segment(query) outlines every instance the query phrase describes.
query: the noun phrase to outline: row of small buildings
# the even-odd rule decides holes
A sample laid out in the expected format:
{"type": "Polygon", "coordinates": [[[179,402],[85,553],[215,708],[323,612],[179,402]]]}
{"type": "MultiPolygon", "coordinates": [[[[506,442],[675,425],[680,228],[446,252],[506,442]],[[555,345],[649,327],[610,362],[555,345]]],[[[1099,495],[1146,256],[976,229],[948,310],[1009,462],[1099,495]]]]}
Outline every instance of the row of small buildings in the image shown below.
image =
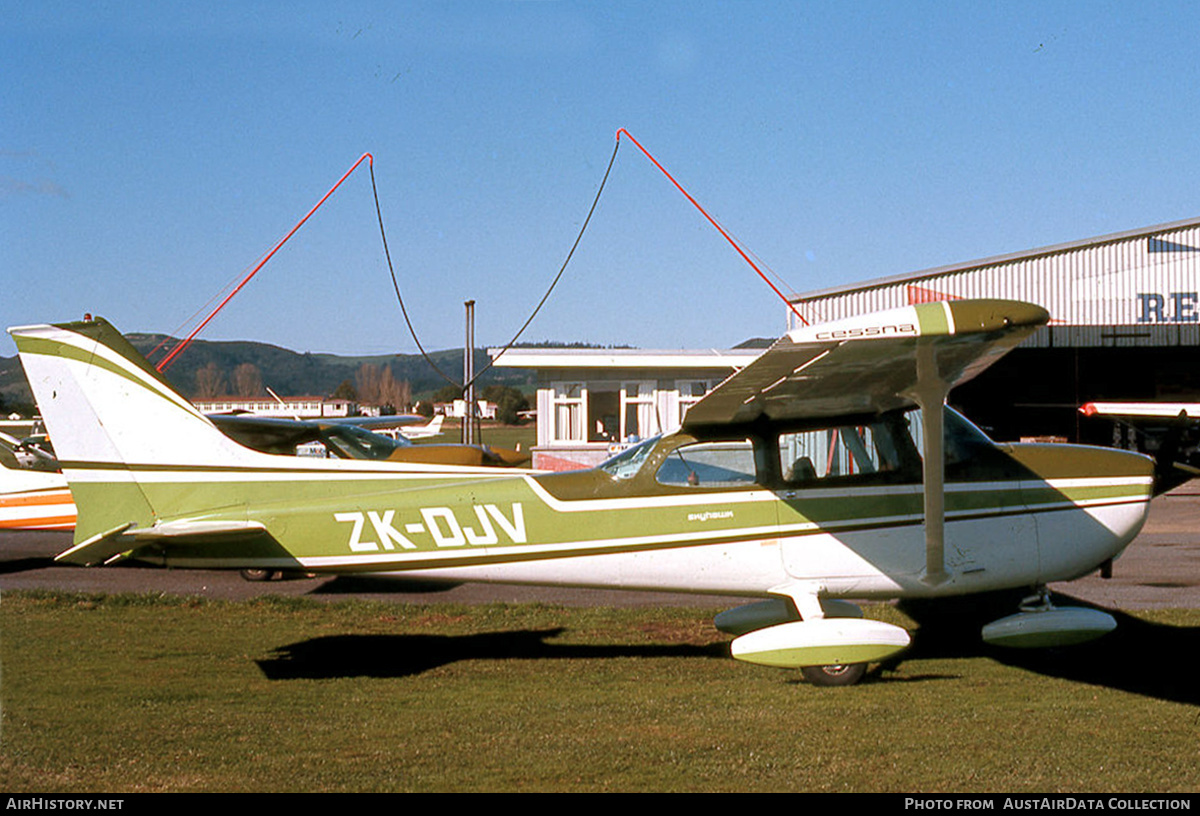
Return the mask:
{"type": "MultiPolygon", "coordinates": [[[[314,396],[290,396],[271,399],[260,397],[225,396],[196,400],[194,404],[204,414],[253,414],[258,416],[307,419],[340,418],[359,416],[379,416],[382,410],[379,406],[362,404],[348,399],[314,396]]],[[[460,399],[445,403],[433,403],[433,414],[457,418],[466,417],[466,402],[460,399]]],[[[476,417],[483,419],[495,419],[497,407],[496,403],[478,400],[476,417]]]]}
{"type": "Polygon", "coordinates": [[[198,399],[193,402],[199,411],[206,414],[235,414],[246,413],[260,416],[309,419],[332,418],[341,418],[359,415],[361,406],[351,400],[308,395],[283,397],[276,399],[265,397],[221,396],[209,399],[198,399]]]}

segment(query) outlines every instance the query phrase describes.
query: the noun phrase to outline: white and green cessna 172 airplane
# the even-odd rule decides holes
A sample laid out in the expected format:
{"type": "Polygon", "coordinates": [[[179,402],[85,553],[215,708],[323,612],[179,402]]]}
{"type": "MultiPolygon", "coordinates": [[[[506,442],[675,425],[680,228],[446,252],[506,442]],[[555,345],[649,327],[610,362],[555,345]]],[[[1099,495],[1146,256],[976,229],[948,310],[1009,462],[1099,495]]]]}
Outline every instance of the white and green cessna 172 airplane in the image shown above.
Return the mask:
{"type": "Polygon", "coordinates": [[[803,668],[811,681],[832,685],[856,682],[868,663],[895,655],[911,642],[906,629],[865,618],[847,599],[939,598],[1027,587],[1031,597],[1012,615],[983,627],[985,641],[1013,645],[1054,645],[1096,637],[1116,625],[1103,611],[1051,606],[1044,585],[1090,573],[1120,554],[1142,527],[1155,486],[1155,462],[1140,454],[1078,446],[997,444],[944,404],[948,389],[976,374],[1049,319],[1045,309],[1016,301],[964,300],[916,305],[792,331],[688,410],[681,431],[637,443],[595,469],[556,474],[472,466],[288,457],[253,451],[224,436],[103,320],[11,330],[79,511],[74,545],[57,559],[86,566],[135,559],[178,568],[296,570],[315,573],[376,573],[404,577],[762,596],[764,601],[721,613],[715,623],[733,635],[732,656],[754,663],[803,668]]]}

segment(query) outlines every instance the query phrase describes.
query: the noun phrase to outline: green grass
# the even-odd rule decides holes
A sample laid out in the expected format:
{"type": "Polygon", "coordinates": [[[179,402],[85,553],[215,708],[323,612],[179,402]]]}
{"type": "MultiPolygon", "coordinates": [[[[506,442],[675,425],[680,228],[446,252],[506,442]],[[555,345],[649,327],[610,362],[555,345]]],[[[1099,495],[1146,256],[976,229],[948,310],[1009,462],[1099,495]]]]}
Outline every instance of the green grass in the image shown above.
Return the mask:
{"type": "Polygon", "coordinates": [[[536,426],[531,423],[523,426],[510,426],[495,424],[486,424],[480,429],[483,442],[494,447],[501,448],[516,449],[519,443],[521,451],[528,451],[537,443],[536,426]]]}
{"type": "MultiPolygon", "coordinates": [[[[1060,659],[1006,665],[989,654],[945,655],[935,646],[850,689],[807,686],[794,673],[738,663],[726,657],[728,640],[711,628],[709,612],[685,609],[570,609],[537,605],[427,606],[275,599],[230,603],[174,598],[12,592],[0,601],[0,784],[5,791],[108,792],[167,791],[1065,791],[1194,791],[1200,788],[1200,712],[1194,679],[1179,665],[1178,682],[1114,669],[1130,651],[1175,642],[1185,660],[1195,651],[1200,611],[1159,612],[1121,621],[1134,639],[1060,659]]],[[[871,614],[895,619],[899,613],[880,607],[871,614]]],[[[1139,665],[1146,674],[1164,663],[1139,665]]]]}
{"type": "MultiPolygon", "coordinates": [[[[496,448],[518,449],[528,452],[536,443],[537,438],[536,427],[533,423],[517,426],[504,425],[488,422],[481,425],[480,433],[483,443],[496,448]]],[[[427,439],[417,440],[417,444],[449,444],[458,443],[461,438],[461,427],[458,420],[450,420],[445,423],[441,434],[427,439]]]]}

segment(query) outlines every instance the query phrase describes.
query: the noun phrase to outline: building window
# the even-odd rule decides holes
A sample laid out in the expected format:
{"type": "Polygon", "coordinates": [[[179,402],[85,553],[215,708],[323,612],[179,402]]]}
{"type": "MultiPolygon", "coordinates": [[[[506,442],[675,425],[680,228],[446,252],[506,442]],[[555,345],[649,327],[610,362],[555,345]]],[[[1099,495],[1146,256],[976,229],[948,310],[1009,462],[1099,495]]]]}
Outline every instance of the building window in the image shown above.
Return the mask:
{"type": "Polygon", "coordinates": [[[614,384],[603,382],[590,382],[587,391],[587,409],[588,421],[587,426],[588,442],[612,443],[621,439],[620,426],[620,395],[614,384]]]}
{"type": "Polygon", "coordinates": [[[587,392],[582,382],[559,382],[553,384],[551,412],[553,424],[550,436],[551,443],[580,442],[585,441],[585,433],[584,424],[586,396],[587,392]]]}
{"type": "Polygon", "coordinates": [[[706,395],[713,388],[714,380],[680,380],[676,382],[678,394],[678,408],[677,427],[681,426],[688,409],[706,395]]]}
{"type": "Polygon", "coordinates": [[[646,438],[660,432],[656,409],[656,390],[654,381],[623,382],[620,391],[620,441],[646,438]]]}

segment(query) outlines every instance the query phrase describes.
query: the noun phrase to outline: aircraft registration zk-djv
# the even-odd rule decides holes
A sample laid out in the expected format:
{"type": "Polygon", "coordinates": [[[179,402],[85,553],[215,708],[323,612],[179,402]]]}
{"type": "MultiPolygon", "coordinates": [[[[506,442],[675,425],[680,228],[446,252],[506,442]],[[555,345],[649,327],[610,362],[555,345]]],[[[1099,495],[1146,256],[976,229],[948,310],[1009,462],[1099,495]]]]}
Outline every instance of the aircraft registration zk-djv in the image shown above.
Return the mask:
{"type": "Polygon", "coordinates": [[[1045,584],[1085,576],[1121,553],[1141,528],[1156,488],[1156,462],[1138,453],[1078,446],[995,443],[944,403],[949,389],[979,373],[1049,319],[1044,308],[1014,300],[964,300],[916,305],[791,331],[689,409],[680,431],[636,443],[594,469],[556,474],[456,465],[297,458],[249,450],[223,435],[103,320],[10,329],[79,510],[74,545],[57,559],[86,566],[135,559],[178,568],[295,570],[313,573],[376,573],[398,577],[689,592],[764,598],[717,615],[717,627],[733,635],[732,656],[752,663],[801,668],[811,681],[834,686],[858,681],[869,662],[884,660],[910,645],[907,629],[867,618],[848,599],[936,599],[1027,587],[1029,596],[1010,616],[984,626],[985,641],[1020,646],[1058,645],[1090,639],[1114,628],[1115,620],[1099,610],[1051,606],[1045,584]]]}

